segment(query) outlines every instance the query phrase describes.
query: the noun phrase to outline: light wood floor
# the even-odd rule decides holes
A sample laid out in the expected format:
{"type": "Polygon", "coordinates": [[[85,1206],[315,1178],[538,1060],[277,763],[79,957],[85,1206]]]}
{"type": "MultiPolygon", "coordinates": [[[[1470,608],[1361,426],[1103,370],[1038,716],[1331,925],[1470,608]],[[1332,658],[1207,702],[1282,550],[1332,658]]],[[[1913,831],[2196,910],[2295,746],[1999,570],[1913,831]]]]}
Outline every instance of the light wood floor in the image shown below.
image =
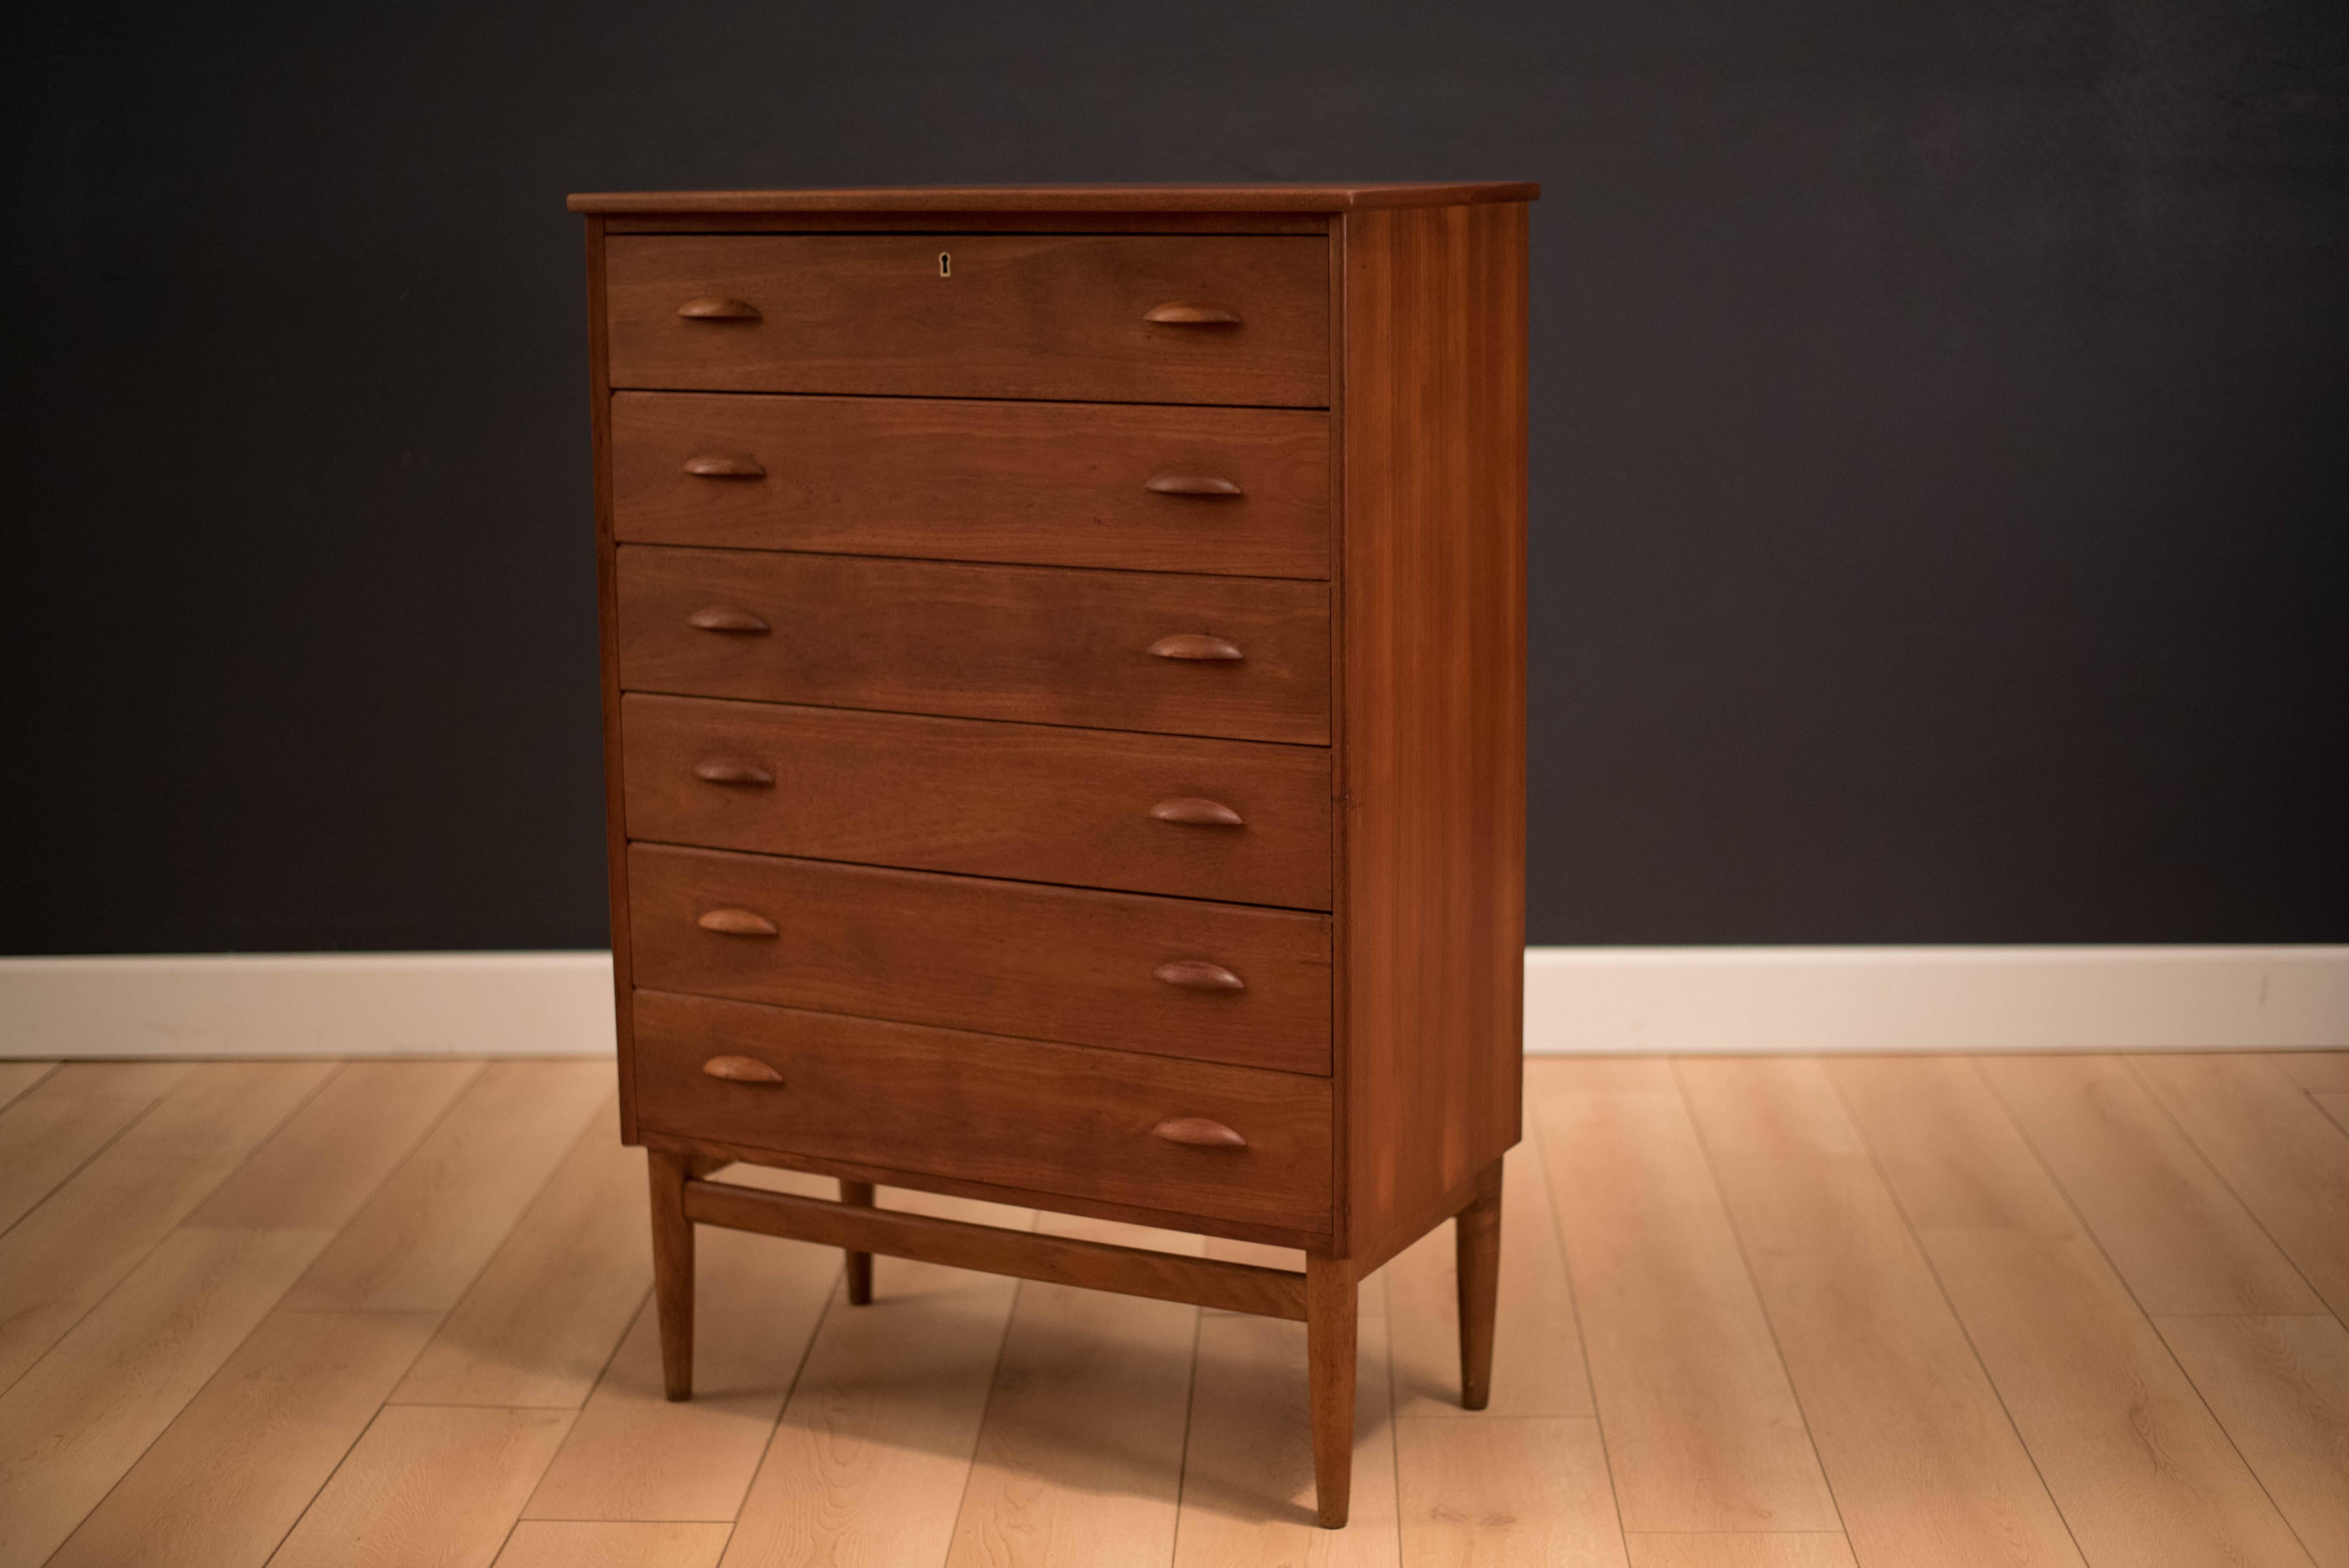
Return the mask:
{"type": "MultiPolygon", "coordinates": [[[[703,1231],[698,1401],[659,1399],[640,1153],[616,1144],[607,1063],[0,1064],[0,1564],[442,1565],[1067,1564],[1070,1568],[1606,1564],[1646,1568],[2349,1563],[2349,1053],[2273,1055],[1533,1062],[1524,1144],[1508,1161],[1498,1355],[1489,1411],[1459,1410],[1446,1233],[1399,1259],[1366,1285],[1353,1526],[1333,1535],[1310,1525],[1301,1326],[879,1260],[876,1305],[846,1308],[833,1252],[703,1231]]],[[[1130,1241],[1128,1229],[895,1193],[885,1202],[1130,1241]]]]}

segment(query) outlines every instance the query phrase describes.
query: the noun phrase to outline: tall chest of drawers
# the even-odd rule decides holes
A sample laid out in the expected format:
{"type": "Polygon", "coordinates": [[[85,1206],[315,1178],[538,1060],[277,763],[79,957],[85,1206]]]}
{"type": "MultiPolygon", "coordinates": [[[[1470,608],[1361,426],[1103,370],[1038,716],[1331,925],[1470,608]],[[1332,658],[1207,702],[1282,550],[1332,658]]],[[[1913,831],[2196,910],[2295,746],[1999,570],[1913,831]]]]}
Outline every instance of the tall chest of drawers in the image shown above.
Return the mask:
{"type": "Polygon", "coordinates": [[[1456,1221],[1464,1401],[1483,1404],[1491,1365],[1501,1157],[1518,1139],[1522,950],[1526,184],[749,192],[574,196],[587,226],[613,928],[624,1137],[648,1148],[657,1296],[669,1396],[690,1393],[694,1227],[712,1223],[843,1248],[853,1303],[871,1299],[876,1252],[1304,1320],[1321,1521],[1346,1519],[1358,1280],[1437,1224],[1456,1221]],[[926,1189],[1302,1250],[1302,1270],[1015,1232],[875,1206],[876,1186],[926,1189]],[[723,1168],[748,1161],[836,1178],[839,1202],[728,1183],[723,1168]]]}

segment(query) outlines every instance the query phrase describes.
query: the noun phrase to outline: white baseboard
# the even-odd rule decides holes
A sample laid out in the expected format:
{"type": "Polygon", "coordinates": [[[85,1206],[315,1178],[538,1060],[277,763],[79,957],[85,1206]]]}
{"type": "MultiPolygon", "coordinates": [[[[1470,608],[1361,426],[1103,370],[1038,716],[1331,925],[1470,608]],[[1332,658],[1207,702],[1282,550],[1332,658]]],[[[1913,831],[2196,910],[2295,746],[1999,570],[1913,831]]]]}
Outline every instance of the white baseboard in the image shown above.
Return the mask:
{"type": "MultiPolygon", "coordinates": [[[[1533,1054],[1579,1054],[2290,1048],[2349,1046],[2349,947],[2144,947],[2042,948],[1532,948],[1526,955],[1526,1047],[1533,1054]]],[[[609,956],[599,951],[304,955],[285,954],[0,959],[0,1057],[608,1054],[613,1049],[609,956]]]]}
{"type": "Polygon", "coordinates": [[[1535,1054],[1694,1054],[2300,1048],[2349,1045],[2349,946],[2144,946],[2090,947],[1534,948],[1526,953],[1526,1049],[1535,1054]]]}
{"type": "Polygon", "coordinates": [[[599,951],[241,955],[0,958],[0,1057],[310,1056],[610,1054],[615,1048],[610,956],[599,951]]]}

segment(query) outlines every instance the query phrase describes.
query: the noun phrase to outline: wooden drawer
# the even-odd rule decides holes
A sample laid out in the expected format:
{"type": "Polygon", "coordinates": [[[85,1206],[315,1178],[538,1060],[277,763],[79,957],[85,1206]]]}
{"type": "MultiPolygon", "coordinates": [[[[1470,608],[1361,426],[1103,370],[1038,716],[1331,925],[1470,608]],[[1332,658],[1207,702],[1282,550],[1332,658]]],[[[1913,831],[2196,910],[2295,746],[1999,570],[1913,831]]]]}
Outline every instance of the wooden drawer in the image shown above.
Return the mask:
{"type": "Polygon", "coordinates": [[[635,392],[612,399],[612,489],[616,537],[636,542],[1309,578],[1329,576],[1329,416],[1299,410],[635,392]]]}
{"type": "Polygon", "coordinates": [[[626,830],[633,839],[1304,909],[1330,909],[1332,848],[1330,753],[1324,748],[636,694],[623,700],[626,830]]]}
{"type": "Polygon", "coordinates": [[[629,914],[635,983],[654,988],[1309,1074],[1330,1072],[1330,986],[1329,919],[1319,914],[635,843],[628,850],[629,914]]]}
{"type": "Polygon", "coordinates": [[[1328,405],[1330,357],[1328,242],[1320,237],[831,234],[613,236],[605,245],[610,385],[630,389],[1310,406],[1328,405]]]}
{"type": "Polygon", "coordinates": [[[619,682],[626,690],[1320,744],[1330,738],[1328,590],[1320,584],[1260,579],[928,563],[802,554],[699,551],[629,545],[617,550],[619,682]],[[1221,651],[1239,657],[1174,657],[1221,651]]]}
{"type": "Polygon", "coordinates": [[[635,994],[635,1101],[641,1127],[657,1133],[1152,1209],[1328,1233],[1331,1228],[1331,1098],[1329,1080],[639,990],[635,994]],[[1152,1130],[1175,1118],[1206,1118],[1239,1135],[1244,1147],[1174,1143],[1152,1130]],[[711,1076],[703,1064],[717,1057],[738,1057],[775,1074],[775,1081],[745,1082],[711,1076]]]}

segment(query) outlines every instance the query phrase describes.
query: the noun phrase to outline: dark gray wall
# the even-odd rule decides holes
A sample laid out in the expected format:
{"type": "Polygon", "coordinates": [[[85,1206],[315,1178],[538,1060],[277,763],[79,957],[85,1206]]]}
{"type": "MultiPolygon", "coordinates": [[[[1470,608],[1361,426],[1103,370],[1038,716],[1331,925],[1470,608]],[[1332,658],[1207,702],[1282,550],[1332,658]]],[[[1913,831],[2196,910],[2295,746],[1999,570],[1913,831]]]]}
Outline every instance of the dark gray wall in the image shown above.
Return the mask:
{"type": "Polygon", "coordinates": [[[2349,938],[2349,571],[2348,6],[2312,3],[1884,5],[1878,0],[1340,7],[440,4],[50,9],[5,51],[8,236],[1,260],[6,854],[0,951],[600,945],[603,919],[580,254],[569,189],[1055,180],[1530,177],[1547,188],[1536,212],[1531,937],[1546,942],[2259,941],[2349,938]]]}

